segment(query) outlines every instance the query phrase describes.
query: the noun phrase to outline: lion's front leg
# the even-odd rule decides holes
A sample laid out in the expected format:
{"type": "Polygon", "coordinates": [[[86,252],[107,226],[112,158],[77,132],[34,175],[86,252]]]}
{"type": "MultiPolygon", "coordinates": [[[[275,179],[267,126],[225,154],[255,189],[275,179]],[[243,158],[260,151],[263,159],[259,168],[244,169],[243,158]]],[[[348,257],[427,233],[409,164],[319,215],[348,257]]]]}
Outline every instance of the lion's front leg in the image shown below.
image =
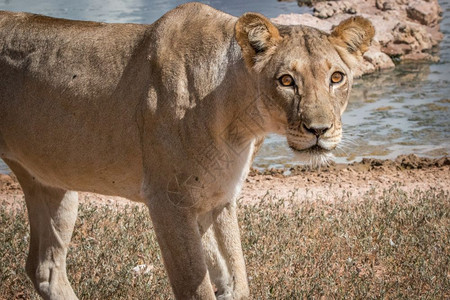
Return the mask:
{"type": "Polygon", "coordinates": [[[211,283],[205,258],[202,247],[200,234],[197,223],[197,214],[190,209],[185,207],[180,207],[176,205],[163,196],[148,201],[149,210],[163,258],[164,264],[166,268],[174,294],[177,299],[216,299],[214,293],[211,283]]]}
{"type": "Polygon", "coordinates": [[[199,224],[203,234],[202,239],[203,245],[212,282],[213,282],[217,289],[216,295],[218,299],[247,299],[249,296],[249,291],[244,260],[242,250],[236,211],[236,204],[233,202],[205,214],[199,218],[199,224]]]}

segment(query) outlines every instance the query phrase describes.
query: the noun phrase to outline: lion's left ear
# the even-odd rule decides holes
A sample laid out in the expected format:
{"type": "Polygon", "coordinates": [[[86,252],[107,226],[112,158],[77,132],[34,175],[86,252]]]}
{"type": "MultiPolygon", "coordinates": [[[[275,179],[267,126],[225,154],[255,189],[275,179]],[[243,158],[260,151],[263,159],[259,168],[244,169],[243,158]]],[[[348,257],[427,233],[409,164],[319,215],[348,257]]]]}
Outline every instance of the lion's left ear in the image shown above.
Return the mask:
{"type": "Polygon", "coordinates": [[[282,39],[278,30],[267,18],[260,14],[256,13],[246,13],[239,18],[235,26],[235,37],[242,50],[243,57],[248,68],[257,72],[260,72],[271,56],[274,52],[277,46],[282,39]]]}
{"type": "Polygon", "coordinates": [[[375,34],[375,30],[370,21],[362,17],[356,16],[358,17],[352,17],[341,22],[338,26],[333,29],[329,38],[332,44],[334,44],[339,52],[346,51],[340,55],[345,57],[349,54],[354,57],[350,60],[359,59],[367,51],[375,34]]]}

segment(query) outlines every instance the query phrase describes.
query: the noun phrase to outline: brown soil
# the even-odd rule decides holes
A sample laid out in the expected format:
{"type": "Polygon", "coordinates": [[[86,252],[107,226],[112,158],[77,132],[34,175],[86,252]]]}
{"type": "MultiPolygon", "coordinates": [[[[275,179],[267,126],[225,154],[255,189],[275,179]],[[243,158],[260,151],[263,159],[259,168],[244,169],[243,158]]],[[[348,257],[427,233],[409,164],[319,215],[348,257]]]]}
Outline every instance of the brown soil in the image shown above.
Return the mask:
{"type": "MultiPolygon", "coordinates": [[[[333,165],[319,170],[309,170],[305,168],[298,167],[290,170],[291,175],[283,175],[284,170],[267,170],[263,172],[252,170],[245,183],[240,198],[241,204],[250,204],[260,200],[264,201],[289,197],[300,200],[321,198],[328,200],[337,200],[343,195],[350,195],[356,197],[374,189],[379,193],[394,186],[408,193],[416,189],[424,190],[434,188],[450,192],[450,158],[446,157],[438,159],[424,158],[412,154],[399,157],[393,160],[364,159],[358,163],[333,165]]],[[[12,205],[23,198],[23,193],[14,175],[0,175],[0,203],[12,205]]],[[[117,205],[131,203],[126,200],[118,197],[104,196],[91,193],[80,193],[80,202],[93,202],[98,204],[117,205]]]]}
{"type": "Polygon", "coordinates": [[[450,191],[450,158],[446,157],[438,159],[424,158],[412,155],[403,155],[394,160],[364,159],[360,162],[349,164],[339,164],[318,170],[310,170],[299,167],[290,170],[292,174],[284,177],[282,170],[267,170],[263,172],[253,171],[248,178],[245,186],[241,194],[243,201],[253,201],[265,196],[267,200],[272,197],[281,198],[293,196],[299,200],[319,198],[330,200],[338,199],[343,195],[359,196],[373,189],[379,193],[394,186],[406,192],[410,192],[416,189],[426,190],[431,188],[442,189],[446,191],[450,191]]]}

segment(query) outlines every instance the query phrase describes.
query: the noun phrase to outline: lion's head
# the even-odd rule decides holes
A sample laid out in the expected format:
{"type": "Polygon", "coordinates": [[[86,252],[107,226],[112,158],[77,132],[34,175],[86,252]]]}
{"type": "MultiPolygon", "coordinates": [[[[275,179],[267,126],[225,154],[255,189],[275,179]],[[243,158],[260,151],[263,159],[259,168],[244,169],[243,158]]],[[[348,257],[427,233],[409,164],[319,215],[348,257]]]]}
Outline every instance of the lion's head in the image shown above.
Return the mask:
{"type": "Polygon", "coordinates": [[[288,26],[274,25],[262,15],[254,13],[248,13],[240,17],[235,26],[236,38],[241,48],[246,65],[250,72],[257,75],[259,85],[264,87],[265,98],[275,124],[275,130],[286,135],[289,146],[296,152],[304,155],[303,159],[307,159],[311,164],[318,165],[326,162],[331,150],[336,148],[342,137],[342,129],[341,116],[346,108],[353,79],[352,70],[359,62],[362,55],[367,49],[374,35],[374,28],[368,20],[361,17],[352,17],[342,22],[329,34],[314,28],[303,26],[288,26]]]}

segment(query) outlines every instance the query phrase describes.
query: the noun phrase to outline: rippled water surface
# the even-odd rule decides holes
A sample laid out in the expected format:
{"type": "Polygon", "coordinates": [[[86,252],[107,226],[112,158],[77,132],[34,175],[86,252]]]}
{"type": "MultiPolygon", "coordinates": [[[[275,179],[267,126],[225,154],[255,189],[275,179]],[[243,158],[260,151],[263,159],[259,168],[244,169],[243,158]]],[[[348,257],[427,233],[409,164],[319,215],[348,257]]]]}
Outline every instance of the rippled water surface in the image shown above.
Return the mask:
{"type": "MultiPolygon", "coordinates": [[[[450,103],[450,1],[440,1],[444,11],[444,18],[441,24],[445,37],[439,48],[440,62],[432,64],[411,64],[399,66],[394,70],[379,73],[356,80],[349,105],[343,118],[345,138],[342,147],[335,152],[337,162],[350,162],[366,157],[392,158],[399,154],[414,153],[425,156],[437,157],[450,153],[450,119],[449,115],[450,103]]],[[[124,22],[151,23],[167,11],[186,1],[176,0],[81,0],[77,1],[67,0],[0,0],[0,10],[25,11],[66,18],[112,22],[124,22]]],[[[256,11],[271,17],[290,12],[302,13],[308,9],[298,7],[295,2],[281,2],[274,0],[257,0],[251,1],[229,0],[201,1],[236,16],[248,11],[256,11]]],[[[287,167],[296,163],[294,156],[288,148],[284,137],[270,134],[255,161],[255,167],[287,167]]],[[[0,172],[7,172],[6,166],[0,161],[0,172]]]]}
{"type": "MultiPolygon", "coordinates": [[[[152,23],[168,11],[179,5],[190,1],[176,0],[79,0],[75,1],[71,0],[0,0],[0,10],[24,11],[43,14],[58,17],[85,20],[112,22],[152,23]]],[[[197,0],[197,2],[201,2],[231,14],[237,16],[249,11],[259,12],[269,17],[275,17],[282,13],[300,13],[305,12],[308,8],[301,8],[294,2],[280,2],[276,0],[255,0],[251,1],[233,0],[197,0]]]]}

